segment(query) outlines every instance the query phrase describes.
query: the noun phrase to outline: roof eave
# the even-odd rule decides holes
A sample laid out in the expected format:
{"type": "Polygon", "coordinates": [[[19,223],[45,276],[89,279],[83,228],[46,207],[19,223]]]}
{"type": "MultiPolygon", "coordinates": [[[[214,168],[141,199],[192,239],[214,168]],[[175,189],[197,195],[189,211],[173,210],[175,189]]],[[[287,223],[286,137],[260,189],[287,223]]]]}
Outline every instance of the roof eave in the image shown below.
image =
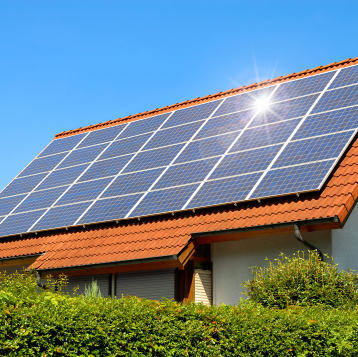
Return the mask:
{"type": "Polygon", "coordinates": [[[207,231],[207,232],[192,233],[191,238],[186,245],[178,255],[171,255],[158,257],[120,261],[116,261],[103,263],[54,268],[36,269],[40,274],[55,273],[62,273],[72,271],[105,268],[109,268],[132,265],[136,264],[155,263],[169,261],[178,261],[178,266],[183,266],[195,252],[195,246],[198,244],[205,244],[207,241],[200,239],[210,237],[219,237],[223,236],[250,232],[254,232],[278,230],[285,228],[292,228],[293,233],[293,225],[296,224],[301,227],[310,226],[315,226],[320,225],[322,230],[326,227],[328,229],[332,228],[332,222],[336,228],[341,228],[341,224],[337,216],[332,217],[328,217],[316,219],[304,220],[280,223],[255,226],[243,228],[238,228],[222,230],[207,231]]]}
{"type": "Polygon", "coordinates": [[[103,263],[83,265],[71,266],[67,267],[49,268],[42,269],[38,268],[34,269],[41,274],[54,273],[62,273],[77,270],[75,271],[81,270],[96,269],[105,268],[109,268],[121,266],[132,265],[136,264],[153,263],[178,260],[178,255],[168,255],[170,256],[155,257],[151,258],[139,259],[120,261],[116,261],[103,263]]]}
{"type": "Polygon", "coordinates": [[[291,227],[295,224],[301,226],[306,226],[322,224],[335,223],[339,223],[339,220],[337,216],[332,217],[320,218],[319,219],[303,220],[288,222],[279,223],[248,227],[212,231],[196,233],[192,234],[193,237],[196,238],[211,236],[223,235],[228,234],[240,233],[264,230],[278,229],[282,228],[291,227]]]}

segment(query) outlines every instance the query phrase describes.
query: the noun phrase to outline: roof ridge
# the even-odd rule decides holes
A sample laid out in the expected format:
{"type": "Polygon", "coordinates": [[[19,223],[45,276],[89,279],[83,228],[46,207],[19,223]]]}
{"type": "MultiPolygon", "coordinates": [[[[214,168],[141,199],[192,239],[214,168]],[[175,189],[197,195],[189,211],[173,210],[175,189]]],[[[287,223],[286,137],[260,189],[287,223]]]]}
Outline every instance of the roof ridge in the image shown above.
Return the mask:
{"type": "Polygon", "coordinates": [[[220,92],[214,94],[196,98],[179,103],[177,103],[160,108],[124,117],[111,120],[105,122],[78,128],[73,130],[65,131],[55,135],[55,139],[61,138],[78,134],[99,129],[117,125],[141,119],[152,116],[163,114],[174,110],[181,109],[199,104],[226,97],[232,95],[242,93],[275,84],[276,83],[280,83],[297,78],[304,77],[320,72],[324,72],[336,67],[340,68],[358,63],[358,57],[351,58],[338,62],[334,62],[324,66],[319,66],[312,69],[307,69],[303,71],[296,73],[295,72],[284,76],[280,76],[273,79],[268,79],[261,82],[248,85],[244,85],[237,88],[226,90],[228,91],[220,92]]]}

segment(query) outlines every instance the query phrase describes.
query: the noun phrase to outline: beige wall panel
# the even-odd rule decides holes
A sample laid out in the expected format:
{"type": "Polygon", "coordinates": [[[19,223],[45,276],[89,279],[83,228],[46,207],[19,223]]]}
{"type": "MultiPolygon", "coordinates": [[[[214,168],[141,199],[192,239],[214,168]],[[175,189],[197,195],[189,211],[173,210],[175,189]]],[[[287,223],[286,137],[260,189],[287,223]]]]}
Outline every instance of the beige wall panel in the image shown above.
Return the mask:
{"type": "MultiPolygon", "coordinates": [[[[296,240],[292,228],[292,234],[274,235],[267,237],[249,239],[245,239],[237,241],[217,243],[212,245],[213,277],[213,290],[214,304],[219,304],[223,303],[231,305],[237,304],[240,298],[247,298],[241,293],[245,290],[241,285],[242,282],[249,280],[252,276],[250,267],[257,266],[263,267],[267,265],[265,258],[274,259],[282,252],[286,254],[292,254],[298,250],[306,250],[304,245],[300,243],[296,240]]],[[[306,233],[302,233],[303,238],[319,248],[325,254],[332,255],[332,247],[331,230],[306,233]]]]}

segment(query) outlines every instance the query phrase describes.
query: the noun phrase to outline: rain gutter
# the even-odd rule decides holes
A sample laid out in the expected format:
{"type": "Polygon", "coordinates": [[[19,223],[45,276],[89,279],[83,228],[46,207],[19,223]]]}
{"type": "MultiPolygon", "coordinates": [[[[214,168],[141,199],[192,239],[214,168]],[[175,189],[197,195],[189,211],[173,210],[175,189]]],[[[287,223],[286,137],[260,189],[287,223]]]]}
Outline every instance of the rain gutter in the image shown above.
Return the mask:
{"type": "Polygon", "coordinates": [[[36,258],[43,255],[43,253],[39,254],[28,255],[12,257],[0,258],[0,263],[9,261],[24,260],[32,258],[36,258]]]}
{"type": "Polygon", "coordinates": [[[289,227],[293,227],[295,224],[300,226],[300,227],[304,226],[308,226],[320,224],[335,223],[339,222],[338,216],[333,216],[335,217],[331,217],[316,219],[306,220],[281,223],[256,226],[247,227],[243,228],[238,228],[222,230],[210,231],[191,234],[193,238],[207,237],[210,236],[220,236],[228,234],[242,233],[255,231],[285,228],[289,227]]]}
{"type": "Polygon", "coordinates": [[[155,257],[153,258],[139,259],[120,261],[102,263],[86,265],[80,265],[76,266],[64,267],[49,269],[36,269],[41,275],[43,274],[57,272],[66,272],[76,270],[81,270],[94,269],[111,267],[129,265],[147,263],[167,261],[171,261],[178,260],[179,256],[175,255],[170,255],[168,256],[155,257]]]}

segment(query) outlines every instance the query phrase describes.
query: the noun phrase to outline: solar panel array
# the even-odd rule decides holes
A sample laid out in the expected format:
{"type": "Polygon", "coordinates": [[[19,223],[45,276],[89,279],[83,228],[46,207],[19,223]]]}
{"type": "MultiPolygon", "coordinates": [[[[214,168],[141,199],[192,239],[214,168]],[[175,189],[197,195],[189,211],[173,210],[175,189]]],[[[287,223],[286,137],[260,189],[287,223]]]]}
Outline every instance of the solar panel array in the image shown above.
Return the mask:
{"type": "Polygon", "coordinates": [[[356,133],[358,126],[358,66],[353,66],[284,83],[124,124],[54,140],[0,193],[0,236],[144,216],[315,190],[319,190],[356,133]],[[263,98],[268,98],[271,104],[267,110],[259,111],[255,104],[263,98]]]}

